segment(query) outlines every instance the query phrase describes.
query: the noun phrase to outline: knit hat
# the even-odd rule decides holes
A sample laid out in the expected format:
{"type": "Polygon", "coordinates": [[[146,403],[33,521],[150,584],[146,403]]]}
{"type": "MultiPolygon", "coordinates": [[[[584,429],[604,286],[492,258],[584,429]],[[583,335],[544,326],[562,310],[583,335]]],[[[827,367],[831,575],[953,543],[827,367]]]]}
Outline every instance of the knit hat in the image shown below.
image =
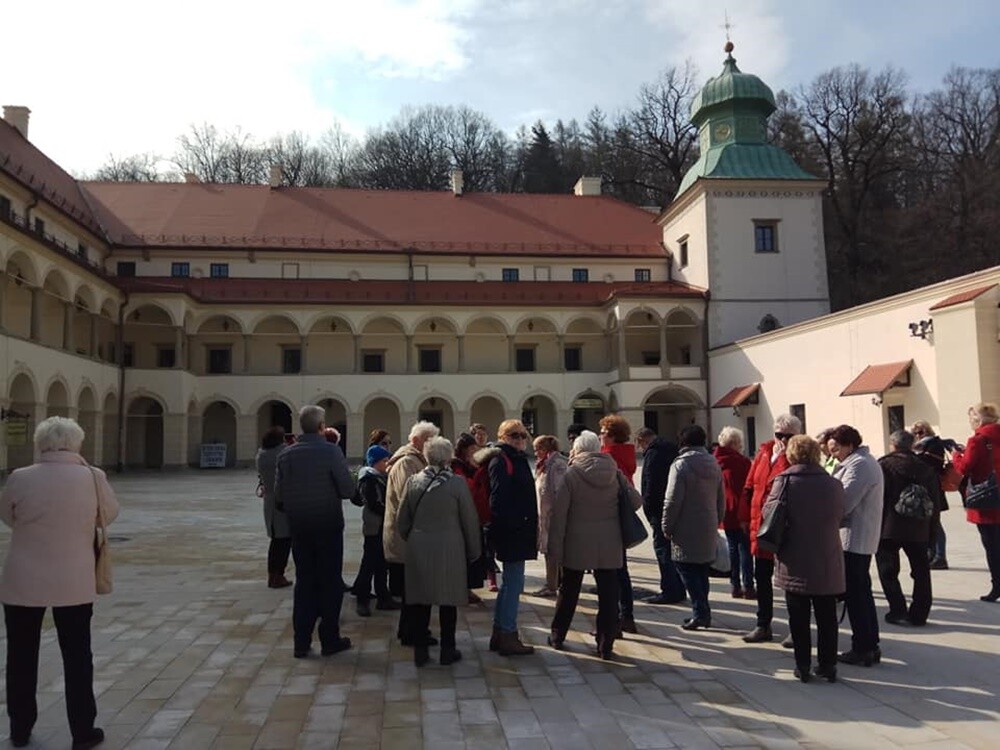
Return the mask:
{"type": "Polygon", "coordinates": [[[391,457],[391,453],[380,445],[376,444],[369,447],[366,453],[366,465],[372,467],[380,461],[387,458],[391,457]]]}

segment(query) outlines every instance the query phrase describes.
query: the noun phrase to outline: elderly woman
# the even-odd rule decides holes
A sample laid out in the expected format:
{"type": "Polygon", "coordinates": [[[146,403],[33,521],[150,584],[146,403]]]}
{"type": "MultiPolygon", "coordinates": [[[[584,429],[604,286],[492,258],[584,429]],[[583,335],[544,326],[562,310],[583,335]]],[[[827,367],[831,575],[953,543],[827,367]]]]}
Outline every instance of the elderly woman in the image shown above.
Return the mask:
{"type": "Polygon", "coordinates": [[[811,611],[815,613],[817,629],[817,665],[815,674],[833,683],[836,679],[838,625],[836,613],[837,596],[845,590],[844,560],[838,528],[844,514],[845,498],[843,486],[820,465],[821,455],[819,443],[808,436],[798,435],[789,440],[786,455],[790,467],[776,478],[764,508],[765,515],[772,512],[776,503],[783,502],[787,511],[787,526],[777,556],[775,584],[784,589],[796,664],[795,676],[805,683],[810,679],[811,641],[810,625],[811,611]]]}
{"type": "Polygon", "coordinates": [[[718,445],[713,454],[722,472],[726,501],[726,508],[722,523],[728,544],[731,568],[730,572],[731,592],[732,598],[743,598],[745,591],[754,589],[754,573],[749,536],[745,528],[749,524],[750,508],[743,490],[752,463],[743,454],[743,433],[735,427],[724,427],[718,437],[718,445]]]}
{"type": "MultiPolygon", "coordinates": [[[[629,422],[619,415],[607,415],[599,421],[601,452],[612,456],[618,468],[623,474],[629,486],[634,486],[633,478],[637,469],[636,448],[630,441],[631,429],[629,422]]],[[[620,599],[619,613],[620,619],[619,628],[622,633],[626,632],[634,634],[638,632],[634,618],[634,594],[627,559],[624,555],[622,564],[618,572],[620,599]]]]}
{"type": "Polygon", "coordinates": [[[871,561],[878,548],[881,531],[884,496],[884,476],[881,468],[866,446],[862,445],[862,437],[856,429],[848,425],[841,425],[833,429],[828,444],[829,453],[840,462],[832,475],[842,483],[845,494],[845,510],[841,525],[841,538],[844,556],[847,613],[852,627],[852,648],[838,656],[839,661],[846,664],[870,666],[880,662],[879,629],[870,573],[871,561]]]}
{"type": "Polygon", "coordinates": [[[754,576],[757,590],[750,589],[744,592],[745,598],[757,600],[755,629],[743,636],[744,642],[751,643],[773,641],[772,627],[773,615],[773,593],[772,580],[774,568],[773,555],[758,548],[756,536],[760,526],[762,509],[775,478],[789,467],[785,452],[789,440],[794,436],[803,432],[802,422],[792,414],[781,414],[774,421],[774,438],[762,444],[752,463],[743,492],[750,504],[750,517],[747,529],[754,561],[754,576]]]}
{"type": "Polygon", "coordinates": [[[688,631],[711,627],[711,612],[709,604],[709,566],[716,558],[717,530],[724,516],[726,504],[721,470],[716,461],[706,448],[707,437],[703,427],[692,425],[683,429],[679,436],[679,454],[670,468],[662,518],[663,535],[671,541],[674,561],[690,597],[693,613],[691,618],[685,619],[682,628],[688,631]]]}
{"type": "Polygon", "coordinates": [[[256,456],[256,464],[263,501],[263,511],[266,531],[270,540],[267,559],[268,588],[281,588],[291,586],[292,582],[284,576],[292,546],[291,534],[287,516],[275,506],[275,472],[278,454],[285,448],[285,432],[282,426],[275,426],[266,431],[256,456]]]}
{"type": "Polygon", "coordinates": [[[565,478],[555,497],[549,528],[548,558],[562,566],[563,575],[548,643],[554,648],[561,649],[572,620],[578,600],[584,571],[593,571],[598,591],[598,611],[596,625],[597,650],[602,659],[610,659],[618,632],[619,571],[624,557],[618,502],[619,491],[623,487],[627,490],[633,509],[638,510],[642,504],[641,495],[628,485],[612,457],[602,452],[599,438],[593,432],[585,430],[574,441],[565,478]]]}
{"type": "Polygon", "coordinates": [[[544,435],[536,438],[533,442],[536,457],[535,474],[535,482],[538,501],[538,550],[546,556],[546,584],[533,594],[537,597],[553,597],[557,595],[560,577],[559,566],[548,551],[548,538],[553,504],[556,496],[563,482],[568,468],[567,461],[560,451],[558,440],[554,435],[544,435]]]}
{"type": "Polygon", "coordinates": [[[463,658],[455,642],[457,607],[468,602],[467,565],[480,556],[480,526],[468,484],[450,469],[453,445],[445,438],[433,437],[422,446],[427,468],[408,479],[397,517],[397,531],[405,542],[405,586],[414,651],[414,662],[419,668],[429,661],[428,640],[431,605],[438,605],[441,631],[440,665],[449,665],[463,658]]]}
{"type": "Polygon", "coordinates": [[[0,585],[0,599],[4,606],[7,643],[6,692],[11,741],[16,748],[28,745],[37,716],[36,694],[41,627],[46,608],[51,607],[65,670],[65,702],[74,748],[92,748],[104,740],[104,731],[94,726],[97,710],[93,687],[93,667],[90,626],[96,590],[94,534],[99,515],[107,525],[118,516],[119,505],[103,471],[90,467],[79,453],[85,434],[74,420],[52,416],[39,424],[33,437],[39,461],[31,466],[13,471],[0,498],[0,518],[13,529],[0,585]]]}
{"type": "MultiPolygon", "coordinates": [[[[986,481],[992,472],[1000,479],[1000,414],[997,405],[992,403],[979,403],[969,409],[969,422],[974,433],[968,440],[964,450],[956,450],[953,455],[953,465],[972,483],[981,483],[986,481]]],[[[966,512],[968,521],[976,525],[984,548],[992,585],[988,593],[980,597],[981,601],[992,602],[1000,601],[1000,508],[968,508],[966,512]]]]}

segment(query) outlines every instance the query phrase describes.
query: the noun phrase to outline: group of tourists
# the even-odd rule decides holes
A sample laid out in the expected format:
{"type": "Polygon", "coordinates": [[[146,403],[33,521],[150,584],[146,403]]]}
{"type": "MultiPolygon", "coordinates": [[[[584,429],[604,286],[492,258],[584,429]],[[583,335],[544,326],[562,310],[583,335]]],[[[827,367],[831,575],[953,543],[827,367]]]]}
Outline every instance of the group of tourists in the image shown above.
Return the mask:
{"type": "MultiPolygon", "coordinates": [[[[473,425],[452,444],[429,422],[417,422],[395,452],[388,431],[376,430],[370,437],[363,468],[354,477],[321,406],[305,406],[299,413],[300,434],[294,439],[278,427],[264,434],[256,462],[268,536],[268,587],[293,586],[293,656],[308,657],[316,633],[323,656],[342,652],[353,645],[339,630],[344,592],[354,592],[359,616],[372,617],[371,599],[378,610],[399,610],[397,638],[414,650],[415,665],[426,665],[436,644],[443,666],[463,658],[456,645],[457,608],[483,602],[473,589],[496,589],[490,649],[510,658],[534,653],[517,629],[527,561],[545,556],[545,583],[534,595],[556,598],[547,644],[564,649],[586,572],[593,573],[598,601],[594,646],[600,658],[612,659],[615,641],[636,630],[625,542],[633,536],[629,519],[641,508],[651,527],[661,589],[643,601],[657,606],[690,600],[691,614],[680,626],[688,631],[712,627],[708,576],[719,564],[720,532],[724,537],[733,597],[756,600],[756,626],[743,637],[747,643],[773,641],[774,583],[784,590],[790,633],[782,644],[794,650],[797,678],[835,680],[837,664],[872,666],[882,655],[870,570],[873,555],[889,609],[884,618],[888,624],[915,627],[926,625],[932,604],[931,569],[947,569],[946,540],[939,516],[947,507],[945,491],[960,490],[968,519],[979,531],[992,583],[982,601],[1000,601],[1000,414],[995,404],[981,403],[968,409],[972,434],[964,447],[942,438],[924,420],[890,435],[890,453],[876,460],[855,428],[844,424],[809,438],[796,416],[782,414],[752,460],[743,456],[743,435],[734,428],[723,429],[712,447],[700,426],[684,427],[676,444],[645,427],[634,436],[622,416],[603,417],[598,434],[576,424],[568,430],[568,456],[554,435],[531,436],[521,420],[503,421],[492,444],[483,425],[473,425]],[[362,507],[363,558],[353,587],[342,579],[345,519],[343,499],[362,507]],[[843,599],[852,630],[851,648],[837,654],[837,599],[843,599]],[[909,604],[899,581],[901,551],[908,559],[913,586],[909,604]],[[817,621],[817,666],[811,670],[811,616],[817,621]],[[643,455],[640,489],[632,487],[637,448],[643,455]],[[431,608],[438,607],[440,642],[430,634],[431,608]],[[295,584],[285,577],[289,553],[295,561],[295,584]]],[[[36,697],[41,628],[46,608],[52,608],[65,674],[67,712],[75,749],[95,747],[105,738],[96,721],[90,627],[95,595],[109,588],[101,544],[120,507],[106,476],[79,455],[85,433],[72,418],[49,417],[34,432],[38,462],[10,474],[0,498],[0,519],[13,529],[0,585],[7,639],[6,692],[12,745],[27,746],[38,715],[36,697]]]]}

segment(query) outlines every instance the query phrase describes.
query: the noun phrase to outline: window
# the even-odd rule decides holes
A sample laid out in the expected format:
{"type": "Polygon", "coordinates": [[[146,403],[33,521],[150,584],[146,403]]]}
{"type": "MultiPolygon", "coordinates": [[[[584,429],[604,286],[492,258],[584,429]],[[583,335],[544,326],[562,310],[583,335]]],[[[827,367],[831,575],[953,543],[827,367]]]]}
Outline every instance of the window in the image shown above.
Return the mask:
{"type": "Polygon", "coordinates": [[[905,418],[904,405],[894,405],[887,408],[889,435],[897,431],[907,429],[907,424],[905,418]]]}
{"type": "Polygon", "coordinates": [[[174,367],[176,363],[176,353],[174,347],[159,347],[157,351],[157,367],[162,368],[169,369],[174,367]]]}
{"type": "Polygon", "coordinates": [[[680,361],[680,365],[692,365],[691,345],[683,345],[679,347],[680,361]]]}
{"type": "Polygon", "coordinates": [[[35,217],[34,222],[34,232],[40,236],[44,236],[45,232],[45,221],[39,217],[35,217]]]}
{"type": "Polygon", "coordinates": [[[589,281],[589,270],[585,268],[574,268],[572,271],[572,282],[584,283],[589,281]]]}
{"type": "Polygon", "coordinates": [[[442,372],[441,363],[441,348],[419,348],[419,371],[426,373],[442,372]]]}
{"type": "Polygon", "coordinates": [[[87,252],[87,248],[85,244],[81,242],[78,242],[77,255],[82,259],[86,260],[88,256],[87,252]]]}
{"type": "Polygon", "coordinates": [[[282,373],[287,374],[297,374],[301,372],[302,360],[302,351],[300,347],[282,347],[282,373]]]}
{"type": "Polygon", "coordinates": [[[133,343],[127,343],[123,343],[122,352],[122,366],[127,367],[134,367],[134,347],[133,343]]]}
{"type": "Polygon", "coordinates": [[[515,370],[518,372],[535,372],[535,347],[519,347],[515,349],[515,370]]]}
{"type": "Polygon", "coordinates": [[[136,276],[136,263],[131,261],[127,262],[119,261],[116,266],[116,275],[120,277],[132,277],[136,276]]]}
{"type": "Polygon", "coordinates": [[[687,267],[689,260],[688,239],[685,237],[679,240],[679,267],[683,268],[687,267]]]}
{"type": "Polygon", "coordinates": [[[380,373],[385,372],[384,352],[364,352],[362,356],[362,371],[366,373],[380,373]]]}
{"type": "Polygon", "coordinates": [[[635,280],[637,282],[651,282],[651,270],[648,268],[636,268],[634,272],[635,280]]]}
{"type": "Polygon", "coordinates": [[[190,277],[190,264],[187,262],[173,262],[171,265],[171,277],[190,277]]]}
{"type": "Polygon", "coordinates": [[[220,347],[216,348],[208,348],[207,355],[208,364],[207,369],[209,374],[228,374],[232,372],[231,359],[231,347],[220,347]]]}
{"type": "Polygon", "coordinates": [[[643,366],[658,366],[660,363],[660,353],[657,351],[643,351],[641,354],[643,366]]]}
{"type": "Polygon", "coordinates": [[[774,253],[778,252],[777,221],[771,220],[754,220],[755,244],[755,252],[760,253],[774,253]]]}
{"type": "Polygon", "coordinates": [[[0,196],[0,219],[10,219],[12,212],[12,205],[10,199],[5,196],[0,196]]]}
{"type": "Polygon", "coordinates": [[[515,282],[519,281],[519,268],[503,268],[502,273],[502,280],[505,282],[515,282]]]}
{"type": "Polygon", "coordinates": [[[282,263],[282,279],[299,279],[299,263],[282,263]]]}
{"type": "Polygon", "coordinates": [[[210,278],[229,278],[229,263],[212,263],[210,266],[210,278]]]}
{"type": "Polygon", "coordinates": [[[582,371],[582,348],[578,346],[564,348],[564,362],[565,370],[569,372],[582,371]]]}
{"type": "Polygon", "coordinates": [[[806,408],[805,404],[792,404],[789,408],[789,413],[799,419],[802,425],[803,434],[808,434],[806,424],[806,408]]]}
{"type": "Polygon", "coordinates": [[[746,454],[752,457],[755,455],[757,448],[756,423],[756,418],[749,415],[746,419],[746,445],[743,447],[746,454]]]}

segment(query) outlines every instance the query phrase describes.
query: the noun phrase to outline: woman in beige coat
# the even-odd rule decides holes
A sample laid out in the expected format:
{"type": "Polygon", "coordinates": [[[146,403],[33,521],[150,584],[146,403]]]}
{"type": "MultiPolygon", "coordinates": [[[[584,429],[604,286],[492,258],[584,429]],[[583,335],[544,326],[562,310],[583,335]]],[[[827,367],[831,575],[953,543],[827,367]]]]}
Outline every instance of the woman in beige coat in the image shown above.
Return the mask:
{"type": "Polygon", "coordinates": [[[538,551],[546,556],[546,584],[532,595],[547,598],[557,596],[560,576],[559,566],[548,552],[548,537],[552,507],[559,489],[564,481],[568,466],[566,458],[560,453],[558,439],[550,435],[536,437],[533,442],[536,458],[535,476],[536,492],[538,500],[538,551]]]}
{"type": "Polygon", "coordinates": [[[574,442],[565,479],[556,496],[549,527],[548,556],[562,566],[562,578],[548,642],[553,648],[561,649],[574,615],[585,570],[592,570],[597,583],[599,604],[596,627],[597,649],[602,658],[610,659],[618,629],[618,604],[619,594],[618,573],[624,557],[618,502],[619,490],[627,491],[633,511],[642,506],[641,496],[627,482],[610,455],[601,453],[600,439],[592,431],[583,431],[574,442]]]}
{"type": "Polygon", "coordinates": [[[0,499],[0,518],[13,529],[0,585],[0,599],[4,606],[7,641],[6,692],[12,745],[19,748],[28,744],[37,716],[36,694],[41,625],[46,608],[51,606],[65,671],[66,706],[74,748],[91,748],[104,740],[103,730],[94,726],[97,710],[93,687],[93,667],[90,626],[96,590],[94,539],[99,510],[107,524],[117,516],[120,507],[103,471],[90,467],[79,453],[85,434],[74,420],[53,416],[39,423],[33,438],[40,461],[11,473],[0,499]]]}

